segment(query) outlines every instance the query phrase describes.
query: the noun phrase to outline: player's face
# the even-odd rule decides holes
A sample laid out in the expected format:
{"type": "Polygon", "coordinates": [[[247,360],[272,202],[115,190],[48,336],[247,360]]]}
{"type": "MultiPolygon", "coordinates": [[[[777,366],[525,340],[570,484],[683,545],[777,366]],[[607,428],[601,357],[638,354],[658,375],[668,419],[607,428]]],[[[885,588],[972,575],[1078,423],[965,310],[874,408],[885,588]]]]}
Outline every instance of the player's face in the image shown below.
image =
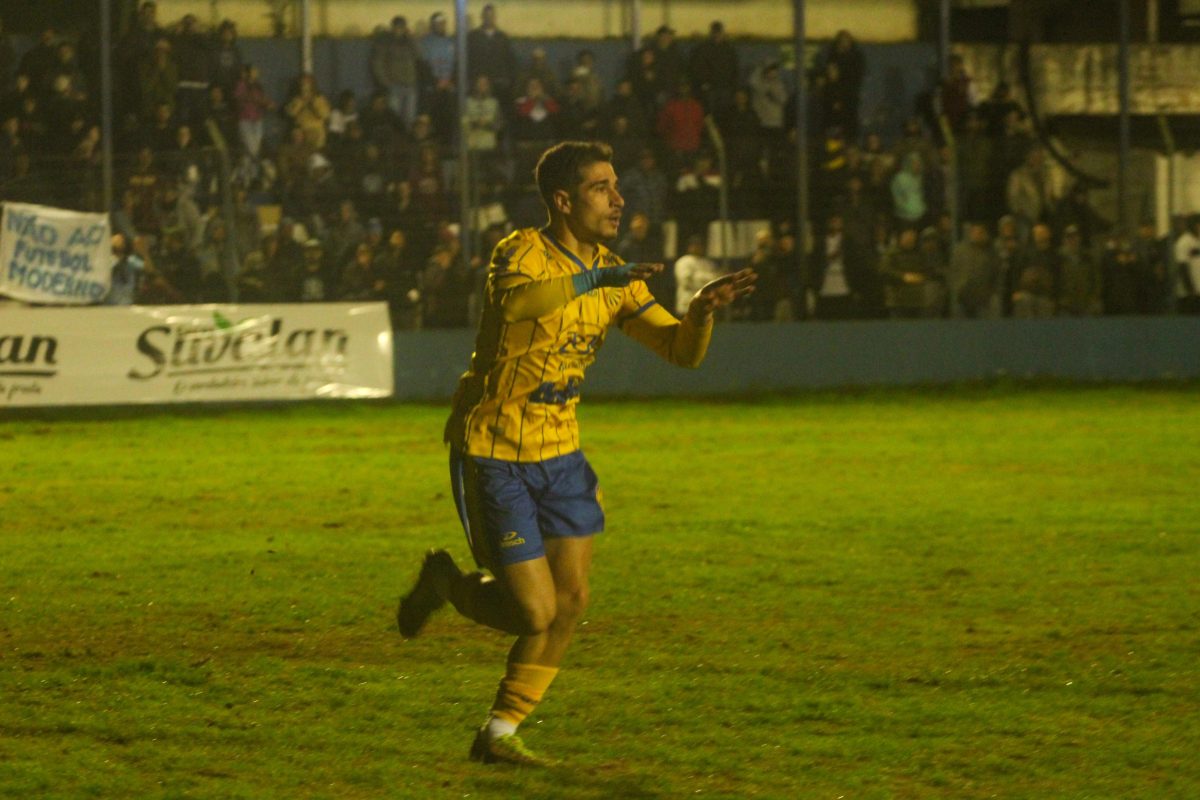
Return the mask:
{"type": "Polygon", "coordinates": [[[614,239],[618,233],[624,201],[617,188],[617,177],[611,162],[596,162],[583,169],[583,178],[572,195],[568,215],[568,222],[576,237],[582,241],[596,242],[614,239]]]}

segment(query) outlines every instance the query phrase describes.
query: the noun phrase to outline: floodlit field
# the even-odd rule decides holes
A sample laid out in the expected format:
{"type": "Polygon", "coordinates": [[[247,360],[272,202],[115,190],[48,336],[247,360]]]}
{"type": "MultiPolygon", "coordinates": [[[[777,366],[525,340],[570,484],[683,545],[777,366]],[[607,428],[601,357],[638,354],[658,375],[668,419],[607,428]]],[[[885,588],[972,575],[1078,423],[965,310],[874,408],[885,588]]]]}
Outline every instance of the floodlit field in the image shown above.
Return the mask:
{"type": "Polygon", "coordinates": [[[447,489],[440,406],[336,404],[205,411],[76,412],[8,419],[0,429],[0,796],[19,798],[891,798],[1195,798],[1200,794],[1200,402],[1195,388],[1009,389],[829,394],[735,402],[584,402],[584,443],[604,486],[611,530],[597,541],[592,607],[559,679],[523,731],[530,746],[566,759],[568,767],[542,772],[475,766],[464,758],[500,675],[507,640],[443,612],[415,642],[394,634],[394,606],[425,548],[438,543],[467,558],[447,489]]]}

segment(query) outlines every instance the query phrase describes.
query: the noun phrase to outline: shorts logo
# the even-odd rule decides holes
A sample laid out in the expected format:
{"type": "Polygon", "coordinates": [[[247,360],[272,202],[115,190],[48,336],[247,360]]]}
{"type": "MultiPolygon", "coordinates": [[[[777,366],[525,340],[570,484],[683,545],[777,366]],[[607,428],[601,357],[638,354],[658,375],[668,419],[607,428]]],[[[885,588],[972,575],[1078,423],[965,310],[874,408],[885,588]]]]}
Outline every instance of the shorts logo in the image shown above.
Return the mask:
{"type": "Polygon", "coordinates": [[[510,531],[502,535],[499,544],[500,548],[510,548],[519,546],[525,544],[525,539],[520,536],[517,531],[510,531]]]}

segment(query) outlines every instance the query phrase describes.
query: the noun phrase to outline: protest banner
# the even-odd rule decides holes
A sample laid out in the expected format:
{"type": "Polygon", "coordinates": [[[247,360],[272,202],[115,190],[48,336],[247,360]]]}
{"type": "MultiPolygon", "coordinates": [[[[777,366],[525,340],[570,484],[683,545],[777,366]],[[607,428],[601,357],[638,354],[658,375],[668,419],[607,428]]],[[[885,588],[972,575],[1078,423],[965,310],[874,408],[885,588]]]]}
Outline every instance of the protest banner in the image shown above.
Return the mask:
{"type": "Polygon", "coordinates": [[[0,294],[29,303],[82,305],[99,303],[109,291],[111,276],[111,246],[108,214],[79,212],[29,204],[5,203],[0,221],[0,294]]]}

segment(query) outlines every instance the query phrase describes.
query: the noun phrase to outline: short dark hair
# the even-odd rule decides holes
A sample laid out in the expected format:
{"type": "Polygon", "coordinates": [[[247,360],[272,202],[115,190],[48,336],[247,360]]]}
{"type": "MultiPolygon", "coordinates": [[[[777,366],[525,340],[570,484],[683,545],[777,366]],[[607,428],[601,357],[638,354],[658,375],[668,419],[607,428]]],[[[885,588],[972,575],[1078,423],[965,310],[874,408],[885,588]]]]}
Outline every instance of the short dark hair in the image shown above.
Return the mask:
{"type": "Polygon", "coordinates": [[[556,191],[563,190],[572,192],[581,180],[584,168],[598,162],[612,163],[613,153],[611,146],[602,142],[590,141],[566,141],[551,147],[542,154],[534,170],[535,181],[543,201],[548,209],[553,210],[553,196],[556,191]]]}

